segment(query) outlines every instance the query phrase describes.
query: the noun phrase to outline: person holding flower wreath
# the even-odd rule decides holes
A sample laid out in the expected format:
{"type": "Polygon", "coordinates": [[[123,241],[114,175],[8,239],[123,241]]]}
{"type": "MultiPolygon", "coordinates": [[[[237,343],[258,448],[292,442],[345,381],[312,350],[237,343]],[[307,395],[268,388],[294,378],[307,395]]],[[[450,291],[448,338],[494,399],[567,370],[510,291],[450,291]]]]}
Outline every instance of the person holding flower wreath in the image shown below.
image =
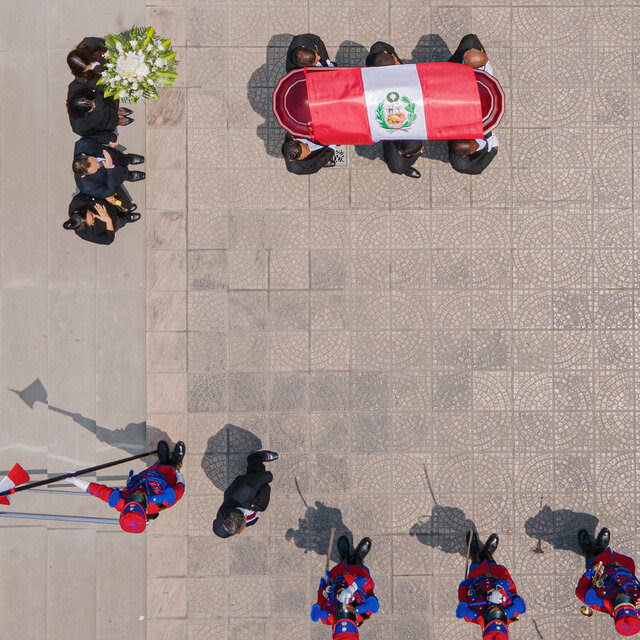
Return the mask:
{"type": "Polygon", "coordinates": [[[133,112],[130,108],[120,107],[118,99],[104,96],[104,90],[97,82],[101,76],[103,71],[104,56],[107,51],[104,38],[92,37],[85,37],[67,56],[67,63],[75,78],[69,85],[67,95],[67,109],[71,126],[74,133],[81,136],[90,135],[98,131],[114,131],[117,126],[125,126],[134,121],[129,117],[133,112]]]}

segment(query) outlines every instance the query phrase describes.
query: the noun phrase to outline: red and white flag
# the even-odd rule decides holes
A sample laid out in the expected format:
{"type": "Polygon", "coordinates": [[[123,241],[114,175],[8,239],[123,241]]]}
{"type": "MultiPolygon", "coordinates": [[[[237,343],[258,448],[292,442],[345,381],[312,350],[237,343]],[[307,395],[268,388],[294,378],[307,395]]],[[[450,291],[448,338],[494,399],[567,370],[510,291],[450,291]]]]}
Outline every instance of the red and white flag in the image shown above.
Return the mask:
{"type": "MultiPolygon", "coordinates": [[[[0,492],[9,491],[21,484],[27,483],[30,479],[29,474],[23,469],[19,463],[16,463],[6,476],[0,480],[0,492]]],[[[0,496],[0,504],[9,505],[9,496],[0,496]]]]}
{"type": "Polygon", "coordinates": [[[396,65],[384,67],[309,69],[305,73],[311,123],[315,139],[322,144],[370,144],[383,140],[442,140],[482,138],[484,134],[479,90],[473,68],[466,65],[450,63],[421,63],[414,65],[396,65]]]}

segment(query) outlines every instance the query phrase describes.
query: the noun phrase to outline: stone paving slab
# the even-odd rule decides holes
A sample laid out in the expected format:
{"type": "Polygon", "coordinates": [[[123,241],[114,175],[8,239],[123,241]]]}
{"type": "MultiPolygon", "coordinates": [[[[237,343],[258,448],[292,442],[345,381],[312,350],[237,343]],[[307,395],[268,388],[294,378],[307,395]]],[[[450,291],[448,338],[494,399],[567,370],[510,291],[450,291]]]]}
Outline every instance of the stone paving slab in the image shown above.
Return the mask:
{"type": "MultiPolygon", "coordinates": [[[[177,1],[148,2],[148,16],[171,16],[186,47],[180,53],[186,87],[170,91],[148,111],[148,135],[156,146],[178,144],[164,160],[179,182],[186,166],[186,198],[167,191],[157,215],[172,221],[165,246],[155,229],[149,245],[165,252],[157,258],[171,269],[147,295],[148,404],[173,433],[187,434],[188,515],[171,534],[186,536],[186,638],[239,638],[255,632],[270,638],[327,638],[330,631],[308,621],[331,529],[374,537],[370,563],[382,609],[362,630],[365,638],[475,638],[480,631],[454,618],[457,584],[464,572],[464,534],[473,521],[484,537],[495,529],[502,535],[498,557],[508,565],[530,609],[511,633],[520,638],[614,637],[611,621],[579,617],[573,591],[582,566],[572,538],[579,527],[611,526],[617,547],[632,555],[637,551],[635,499],[637,367],[635,125],[638,82],[634,32],[639,10],[632,2],[496,2],[491,4],[366,1],[312,3],[177,1]],[[507,112],[498,132],[501,150],[490,168],[478,178],[452,173],[443,143],[432,143],[419,163],[420,181],[390,175],[373,149],[350,148],[349,168],[300,178],[286,173],[278,154],[283,135],[270,112],[270,93],[281,73],[292,33],[318,32],[339,64],[361,65],[370,44],[379,39],[391,42],[405,61],[445,60],[464,33],[478,32],[507,95],[507,112]],[[210,528],[224,488],[243,467],[244,455],[259,446],[278,450],[271,505],[256,527],[228,542],[212,538],[210,528]]],[[[185,634],[178,615],[172,623],[185,634]]]]}

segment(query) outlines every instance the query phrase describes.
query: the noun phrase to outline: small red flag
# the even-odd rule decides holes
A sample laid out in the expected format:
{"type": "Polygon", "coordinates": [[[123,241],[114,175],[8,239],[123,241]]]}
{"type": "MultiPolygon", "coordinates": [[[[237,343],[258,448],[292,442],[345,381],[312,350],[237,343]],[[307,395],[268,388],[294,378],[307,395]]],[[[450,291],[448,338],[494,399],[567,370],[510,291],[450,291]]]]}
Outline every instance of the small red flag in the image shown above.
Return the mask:
{"type": "MultiPolygon", "coordinates": [[[[0,482],[0,492],[8,491],[13,489],[17,486],[25,483],[30,480],[29,474],[23,469],[19,463],[16,463],[5,477],[0,482]]],[[[0,499],[0,504],[8,505],[10,504],[8,496],[2,496],[0,499]]]]}

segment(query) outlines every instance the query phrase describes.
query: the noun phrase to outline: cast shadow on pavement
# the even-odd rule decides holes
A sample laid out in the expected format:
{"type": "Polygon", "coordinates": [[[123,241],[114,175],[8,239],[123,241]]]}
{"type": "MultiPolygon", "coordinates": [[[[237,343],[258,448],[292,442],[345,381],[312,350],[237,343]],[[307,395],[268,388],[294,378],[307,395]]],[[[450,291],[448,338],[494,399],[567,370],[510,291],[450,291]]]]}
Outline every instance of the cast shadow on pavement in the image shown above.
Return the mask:
{"type": "Polygon", "coordinates": [[[465,517],[464,511],[456,507],[445,506],[436,504],[433,508],[430,516],[421,516],[416,524],[411,527],[409,534],[416,537],[422,544],[442,550],[446,553],[459,554],[466,558],[467,550],[466,534],[471,530],[476,531],[475,523],[470,519],[465,517]]]}
{"type": "Polygon", "coordinates": [[[280,78],[285,75],[286,53],[293,37],[293,34],[276,34],[271,37],[266,49],[266,62],[252,73],[247,88],[247,98],[254,111],[263,118],[264,122],[258,125],[257,134],[263,141],[268,155],[281,158],[281,148],[285,132],[277,123],[271,107],[271,96],[274,88],[280,78]]]}
{"type": "Polygon", "coordinates": [[[331,560],[337,563],[339,559],[336,542],[341,535],[346,535],[354,543],[352,533],[343,522],[341,511],[337,508],[329,507],[317,500],[314,507],[307,506],[306,514],[298,521],[298,529],[289,529],[286,533],[286,540],[293,540],[296,546],[305,550],[305,553],[311,551],[322,556],[327,556],[331,528],[336,528],[335,536],[331,551],[331,560]]]}
{"type": "Polygon", "coordinates": [[[235,477],[245,473],[247,465],[246,457],[252,452],[259,451],[262,447],[262,440],[246,429],[232,424],[226,424],[215,434],[208,439],[206,450],[202,458],[201,465],[208,479],[219,489],[223,491],[229,486],[235,477]]]}
{"type": "Polygon", "coordinates": [[[70,417],[75,422],[95,435],[98,440],[120,449],[132,455],[140,454],[148,448],[153,448],[159,440],[163,439],[172,444],[171,440],[167,433],[160,429],[149,425],[145,422],[129,423],[125,428],[117,429],[111,429],[98,425],[96,421],[81,414],[57,407],[49,404],[47,390],[38,378],[22,390],[8,389],[18,395],[23,402],[32,409],[37,402],[45,404],[49,410],[70,417]]]}
{"type": "Polygon", "coordinates": [[[555,549],[572,551],[578,554],[582,555],[577,539],[577,530],[585,528],[593,538],[599,521],[596,516],[587,513],[577,512],[566,509],[553,510],[546,504],[535,516],[527,519],[525,523],[525,531],[528,536],[538,541],[538,545],[534,552],[543,553],[542,546],[542,541],[549,543],[555,549]]]}
{"type": "MultiPolygon", "coordinates": [[[[441,36],[434,34],[427,34],[422,36],[412,51],[410,59],[400,58],[403,63],[410,64],[433,62],[446,62],[452,54],[441,36]]],[[[421,157],[448,163],[448,147],[446,141],[426,141],[421,157]]],[[[374,145],[356,145],[355,150],[358,155],[371,160],[382,157],[382,145],[378,143],[374,145]]],[[[360,62],[353,66],[363,66],[368,50],[356,43],[342,43],[363,48],[364,53],[360,62]]],[[[398,43],[389,43],[396,47],[398,43]]]]}

